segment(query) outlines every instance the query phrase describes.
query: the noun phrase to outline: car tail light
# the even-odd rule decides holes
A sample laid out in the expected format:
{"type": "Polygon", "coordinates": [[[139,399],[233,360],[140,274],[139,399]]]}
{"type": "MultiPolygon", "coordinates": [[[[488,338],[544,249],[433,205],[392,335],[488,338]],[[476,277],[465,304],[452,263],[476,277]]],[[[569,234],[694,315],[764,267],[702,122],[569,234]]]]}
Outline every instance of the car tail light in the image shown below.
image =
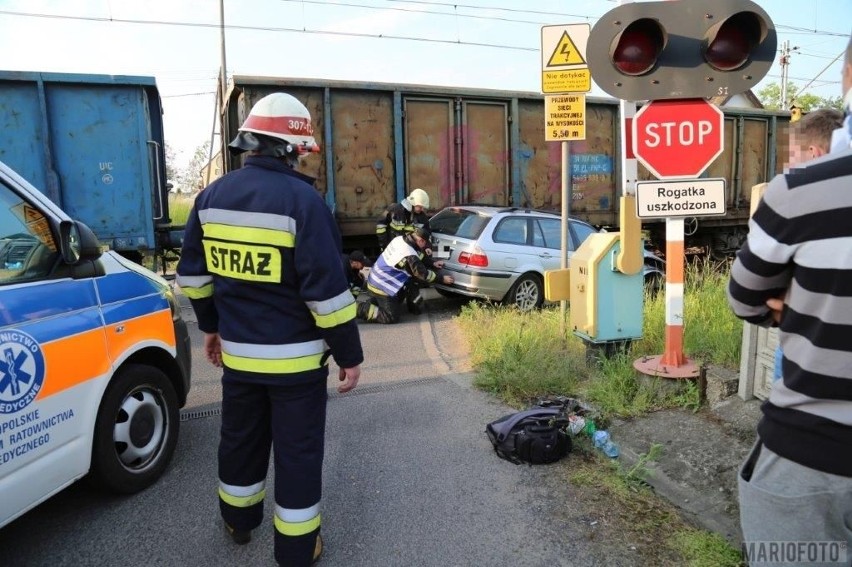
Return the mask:
{"type": "Polygon", "coordinates": [[[479,267],[488,267],[488,259],[486,255],[479,253],[461,252],[459,255],[459,263],[465,265],[479,267]]]}

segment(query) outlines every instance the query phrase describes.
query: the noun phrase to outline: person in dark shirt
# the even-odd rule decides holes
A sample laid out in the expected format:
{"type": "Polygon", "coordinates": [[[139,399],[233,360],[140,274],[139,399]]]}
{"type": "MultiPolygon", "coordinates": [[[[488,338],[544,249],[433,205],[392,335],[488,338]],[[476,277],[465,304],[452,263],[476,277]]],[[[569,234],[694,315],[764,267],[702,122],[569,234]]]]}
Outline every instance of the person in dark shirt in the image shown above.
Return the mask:
{"type": "Polygon", "coordinates": [[[364,358],[356,317],[356,305],[336,256],[342,253],[341,238],[332,214],[313,186],[313,180],[295,170],[300,154],[318,151],[308,110],[298,99],[286,93],[272,93],[257,101],[229,147],[234,154],[248,153],[243,166],[212,183],[196,199],[188,219],[181,258],[177,267],[177,283],[190,300],[204,338],[204,351],[211,364],[223,369],[217,493],[220,513],[231,539],[240,546],[250,542],[252,531],[263,523],[265,500],[274,506],[274,557],[280,566],[307,567],[322,555],[321,505],[329,356],[339,365],[340,394],[357,387],[364,358]],[[267,497],[267,478],[270,455],[274,456],[274,496],[267,497]]]}
{"type": "Polygon", "coordinates": [[[365,269],[372,266],[372,262],[367,257],[361,250],[355,250],[350,253],[341,255],[342,263],[348,279],[350,290],[356,298],[363,289],[366,282],[365,269]]]}

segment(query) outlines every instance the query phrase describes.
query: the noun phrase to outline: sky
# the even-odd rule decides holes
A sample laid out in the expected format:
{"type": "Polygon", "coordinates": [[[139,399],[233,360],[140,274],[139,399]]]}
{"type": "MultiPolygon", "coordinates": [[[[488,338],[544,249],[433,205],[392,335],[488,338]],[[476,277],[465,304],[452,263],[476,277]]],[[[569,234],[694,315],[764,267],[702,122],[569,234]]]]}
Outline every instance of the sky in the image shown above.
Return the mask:
{"type": "MultiPolygon", "coordinates": [[[[154,76],[163,100],[165,139],[175,152],[180,168],[206,140],[219,144],[215,122],[215,89],[222,61],[221,20],[225,23],[224,56],[227,74],[432,85],[541,92],[541,26],[589,23],[593,26],[599,17],[620,4],[610,0],[89,0],[0,0],[0,70],[154,76]]],[[[788,80],[820,97],[839,97],[842,56],[852,31],[852,0],[756,0],[775,22],[779,48],[788,40],[791,50],[788,80]]],[[[768,83],[781,83],[779,58],[756,90],[768,83]]],[[[590,95],[608,96],[595,86],[590,95]]]]}

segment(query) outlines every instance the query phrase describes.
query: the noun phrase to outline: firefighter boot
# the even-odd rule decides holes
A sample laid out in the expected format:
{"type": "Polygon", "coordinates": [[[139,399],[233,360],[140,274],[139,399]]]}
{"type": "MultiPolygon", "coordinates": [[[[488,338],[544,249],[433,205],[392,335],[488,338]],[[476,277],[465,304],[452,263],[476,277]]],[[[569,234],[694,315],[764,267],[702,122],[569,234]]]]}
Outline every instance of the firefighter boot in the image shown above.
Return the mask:
{"type": "Polygon", "coordinates": [[[231,538],[237,545],[245,545],[251,541],[251,530],[236,530],[225,522],[225,527],[231,538]]]}
{"type": "Polygon", "coordinates": [[[356,316],[361,319],[368,321],[373,321],[377,318],[378,312],[377,307],[370,302],[370,301],[359,299],[356,306],[356,316]]]}
{"type": "Polygon", "coordinates": [[[422,313],[422,308],[424,300],[422,294],[420,294],[419,289],[415,289],[416,296],[411,297],[415,294],[410,294],[407,298],[406,303],[408,310],[411,314],[418,315],[422,313]]]}
{"type": "Polygon", "coordinates": [[[323,551],[323,541],[321,535],[318,534],[316,540],[315,548],[311,565],[318,563],[322,555],[323,551]]]}
{"type": "MultiPolygon", "coordinates": [[[[318,534],[316,538],[315,547],[311,561],[310,565],[315,565],[320,561],[323,551],[323,541],[321,535],[318,534]]],[[[281,563],[278,564],[281,565],[281,563]]]]}

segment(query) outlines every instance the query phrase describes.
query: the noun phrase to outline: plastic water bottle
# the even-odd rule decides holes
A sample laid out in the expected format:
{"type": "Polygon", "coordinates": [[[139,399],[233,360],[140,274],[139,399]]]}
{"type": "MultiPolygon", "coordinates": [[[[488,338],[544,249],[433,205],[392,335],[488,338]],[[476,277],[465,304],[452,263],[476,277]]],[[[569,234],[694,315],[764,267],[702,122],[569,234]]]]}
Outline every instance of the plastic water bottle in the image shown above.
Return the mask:
{"type": "Polygon", "coordinates": [[[610,439],[606,442],[602,448],[603,453],[611,458],[617,458],[620,454],[618,445],[610,439]]]}
{"type": "Polygon", "coordinates": [[[780,379],[782,376],[782,363],[783,355],[782,350],[780,345],[778,345],[775,350],[774,357],[773,382],[780,379]]]}
{"type": "Polygon", "coordinates": [[[601,450],[606,455],[611,458],[617,458],[619,455],[619,450],[618,445],[611,440],[609,433],[605,430],[597,430],[593,436],[593,446],[601,450]]]}

